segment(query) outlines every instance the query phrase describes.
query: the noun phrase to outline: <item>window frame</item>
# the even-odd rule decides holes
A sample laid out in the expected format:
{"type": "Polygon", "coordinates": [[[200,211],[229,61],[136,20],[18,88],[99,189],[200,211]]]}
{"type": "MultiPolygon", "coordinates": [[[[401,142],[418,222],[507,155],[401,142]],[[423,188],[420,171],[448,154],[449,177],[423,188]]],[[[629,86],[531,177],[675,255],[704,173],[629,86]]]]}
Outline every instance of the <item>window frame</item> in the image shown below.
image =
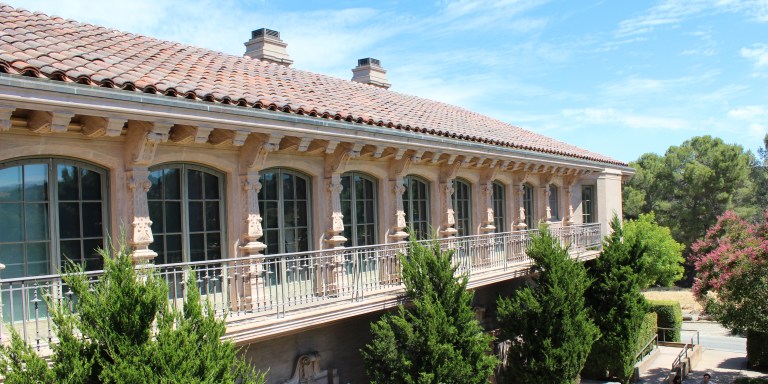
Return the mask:
{"type": "Polygon", "coordinates": [[[365,173],[354,171],[346,172],[341,175],[342,183],[344,178],[350,178],[352,182],[349,183],[349,200],[343,199],[343,195],[340,197],[343,213],[345,201],[349,201],[350,207],[350,218],[344,219],[345,233],[348,222],[350,228],[349,237],[345,246],[349,247],[373,245],[378,244],[378,234],[379,230],[378,215],[379,202],[378,199],[378,182],[376,178],[365,173]],[[368,222],[361,224],[357,222],[357,198],[355,192],[355,186],[354,181],[355,177],[359,177],[364,180],[372,183],[373,218],[371,223],[368,222]],[[357,244],[358,232],[359,225],[368,225],[373,224],[372,244],[357,244]]]}
{"type": "MultiPolygon", "coordinates": [[[[189,196],[188,179],[187,171],[192,170],[210,174],[219,178],[218,192],[219,194],[219,209],[220,255],[220,259],[207,259],[207,248],[204,262],[216,262],[229,258],[229,251],[227,233],[227,203],[226,194],[227,178],[225,173],[214,168],[195,163],[175,162],[156,164],[148,169],[150,173],[157,171],[174,168],[179,170],[179,187],[181,210],[180,209],[181,231],[180,233],[182,238],[181,243],[182,248],[181,263],[186,263],[191,262],[191,255],[189,211],[189,204],[190,200],[189,196]]],[[[167,227],[167,223],[163,222],[163,232],[156,234],[153,230],[153,237],[157,235],[168,236],[167,227]]],[[[150,199],[148,191],[147,194],[147,202],[157,201],[164,202],[168,200],[164,197],[161,199],[150,199]]],[[[167,261],[167,246],[163,243],[163,249],[166,254],[167,261]]],[[[165,211],[163,211],[163,220],[166,219],[165,211]]],[[[203,230],[202,233],[213,232],[203,230]]],[[[208,199],[202,199],[203,203],[208,199]]],[[[153,244],[157,241],[156,237],[153,244]]],[[[194,231],[197,233],[202,231],[194,231]]]]}
{"type": "Polygon", "coordinates": [[[581,188],[582,212],[582,224],[596,223],[595,214],[596,186],[591,184],[587,185],[582,185],[581,188]],[[591,199],[584,199],[585,194],[585,190],[590,190],[591,199]],[[585,208],[588,203],[589,207],[589,214],[585,208]]]}
{"type": "Polygon", "coordinates": [[[550,221],[557,221],[561,220],[560,213],[560,198],[559,187],[554,184],[550,184],[548,188],[549,195],[548,198],[548,205],[550,209],[550,221]]]}
{"type": "Polygon", "coordinates": [[[495,232],[506,232],[506,222],[507,218],[506,205],[506,186],[502,183],[498,181],[494,181],[492,184],[492,192],[491,203],[493,211],[493,217],[494,219],[493,224],[495,227],[495,232]]]}
{"type": "Polygon", "coordinates": [[[472,196],[472,184],[464,178],[455,178],[453,181],[454,192],[452,196],[452,205],[454,212],[456,235],[458,237],[469,236],[473,235],[472,226],[473,201],[472,196]],[[460,197],[460,188],[466,191],[467,196],[463,197],[460,197]],[[467,225],[460,225],[460,222],[465,222],[467,225]],[[460,204],[464,204],[465,207],[460,207],[460,204]],[[465,214],[465,217],[459,214],[461,213],[465,214]],[[466,208],[466,213],[464,210],[466,208]]]}
{"type": "MultiPolygon", "coordinates": [[[[35,202],[45,201],[48,208],[46,222],[48,232],[46,241],[31,241],[39,243],[48,242],[48,275],[57,274],[62,268],[60,216],[58,181],[58,165],[72,166],[94,172],[100,175],[100,191],[102,242],[101,247],[105,247],[107,240],[111,233],[111,206],[109,185],[111,176],[108,168],[94,163],[74,158],[57,156],[36,156],[11,159],[4,161],[0,161],[0,170],[17,167],[22,167],[23,173],[23,166],[40,164],[47,166],[47,184],[46,189],[47,199],[35,202]]],[[[81,250],[84,245],[83,241],[94,238],[83,236],[83,223],[82,206],[80,206],[79,217],[79,229],[80,237],[67,239],[71,240],[78,239],[81,243],[81,250]]],[[[45,275],[29,275],[28,270],[27,251],[23,251],[24,272],[22,277],[43,276],[45,275]]],[[[79,195],[77,200],[63,200],[67,202],[76,202],[80,204],[95,201],[91,199],[83,199],[81,185],[79,184],[79,195]]],[[[26,240],[26,212],[23,212],[21,219],[22,225],[22,238],[26,240]]],[[[21,187],[22,189],[21,204],[27,204],[23,195],[24,181],[22,173],[21,187]]],[[[21,241],[22,242],[4,242],[4,244],[26,244],[30,241],[21,241]]],[[[86,259],[81,251],[80,264],[85,264],[86,259]]],[[[82,174],[78,174],[78,183],[81,183],[82,174]]]]}
{"type": "MultiPolygon", "coordinates": [[[[265,185],[264,178],[266,174],[274,172],[279,175],[278,180],[282,179],[281,175],[285,173],[304,179],[306,181],[307,241],[307,250],[295,252],[305,252],[314,250],[315,246],[313,239],[313,208],[314,202],[312,192],[313,178],[308,174],[294,169],[282,167],[271,167],[263,170],[259,172],[259,182],[262,186],[262,192],[265,185]]],[[[269,245],[266,238],[267,230],[272,229],[266,226],[266,220],[261,221],[264,235],[260,240],[268,246],[263,250],[264,255],[276,255],[290,253],[285,250],[285,216],[284,205],[285,203],[282,182],[278,182],[277,198],[278,210],[278,219],[277,223],[278,235],[278,253],[269,253],[269,245]]],[[[262,193],[260,190],[258,200],[261,215],[264,219],[267,213],[261,208],[266,208],[266,200],[262,198],[262,193]]]]}
{"type": "Polygon", "coordinates": [[[523,186],[523,196],[522,200],[525,213],[525,222],[527,226],[527,229],[533,229],[537,223],[534,219],[535,215],[535,190],[534,186],[526,182],[523,186]]]}
{"type": "Polygon", "coordinates": [[[403,195],[403,207],[405,215],[406,226],[415,233],[417,239],[419,240],[428,239],[430,235],[431,215],[432,199],[430,182],[426,179],[416,175],[408,175],[403,178],[403,183],[406,189],[403,195]],[[426,204],[426,218],[419,220],[419,223],[425,223],[427,227],[423,231],[413,228],[413,205],[414,200],[413,195],[413,190],[412,186],[413,182],[421,183],[425,185],[425,199],[415,200],[420,203],[424,200],[426,204]]]}

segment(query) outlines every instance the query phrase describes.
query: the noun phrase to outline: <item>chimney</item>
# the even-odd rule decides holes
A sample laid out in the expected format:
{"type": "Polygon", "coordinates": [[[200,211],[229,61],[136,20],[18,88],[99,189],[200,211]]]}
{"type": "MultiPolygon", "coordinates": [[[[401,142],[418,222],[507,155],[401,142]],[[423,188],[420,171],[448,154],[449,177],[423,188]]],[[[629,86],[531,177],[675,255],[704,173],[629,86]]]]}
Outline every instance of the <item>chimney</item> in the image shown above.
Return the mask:
{"type": "Polygon", "coordinates": [[[261,60],[267,61],[286,66],[290,66],[293,62],[286,51],[287,44],[280,39],[280,32],[264,28],[262,28],[252,31],[252,38],[245,43],[246,49],[245,56],[261,60]]]}
{"type": "Polygon", "coordinates": [[[387,89],[392,85],[387,82],[386,74],[386,70],[382,68],[379,60],[372,58],[364,58],[358,60],[358,65],[356,68],[352,69],[353,75],[352,81],[373,85],[382,88],[387,89]]]}

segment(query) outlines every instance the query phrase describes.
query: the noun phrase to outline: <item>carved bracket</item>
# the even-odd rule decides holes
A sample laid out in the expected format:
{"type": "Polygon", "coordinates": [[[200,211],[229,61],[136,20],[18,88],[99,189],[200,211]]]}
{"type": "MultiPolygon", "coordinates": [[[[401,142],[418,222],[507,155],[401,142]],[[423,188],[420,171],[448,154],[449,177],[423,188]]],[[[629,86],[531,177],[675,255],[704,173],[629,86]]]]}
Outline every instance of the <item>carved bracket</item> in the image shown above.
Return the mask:
{"type": "Polygon", "coordinates": [[[88,137],[99,137],[103,136],[116,137],[121,135],[124,126],[128,119],[112,118],[93,116],[82,116],[83,130],[83,134],[88,137]]]}
{"type": "Polygon", "coordinates": [[[0,132],[9,131],[12,125],[11,120],[11,116],[14,111],[17,108],[5,105],[0,105],[0,132]]]}
{"type": "Polygon", "coordinates": [[[52,112],[35,110],[31,112],[28,118],[28,126],[31,131],[35,133],[50,133],[48,132],[59,133],[66,132],[74,113],[63,111],[56,111],[52,112]]]}
{"type": "Polygon", "coordinates": [[[149,217],[147,193],[152,185],[148,179],[149,171],[145,168],[140,168],[131,170],[126,172],[126,186],[130,197],[129,202],[129,214],[131,217],[131,229],[128,237],[128,242],[133,250],[132,256],[135,262],[145,262],[151,260],[158,255],[148,247],[154,240],[151,228],[152,222],[149,217]]]}
{"type": "MultiPolygon", "coordinates": [[[[342,173],[346,168],[349,161],[352,157],[359,157],[360,153],[360,149],[355,152],[354,149],[346,145],[340,145],[335,147],[335,150],[330,154],[326,154],[324,161],[324,168],[326,177],[333,175],[342,173]]],[[[361,144],[359,148],[362,148],[361,144]]]]}
{"type": "Polygon", "coordinates": [[[259,171],[264,168],[267,157],[268,154],[275,151],[279,148],[279,143],[283,136],[272,134],[265,140],[256,135],[249,135],[244,141],[244,143],[240,151],[240,165],[242,171],[248,170],[255,171],[259,171]]]}
{"type": "Polygon", "coordinates": [[[129,157],[125,160],[129,165],[149,166],[153,161],[157,147],[161,142],[167,142],[170,130],[174,123],[167,122],[157,122],[153,123],[136,121],[131,120],[128,124],[128,134],[126,140],[126,153],[129,157]]]}

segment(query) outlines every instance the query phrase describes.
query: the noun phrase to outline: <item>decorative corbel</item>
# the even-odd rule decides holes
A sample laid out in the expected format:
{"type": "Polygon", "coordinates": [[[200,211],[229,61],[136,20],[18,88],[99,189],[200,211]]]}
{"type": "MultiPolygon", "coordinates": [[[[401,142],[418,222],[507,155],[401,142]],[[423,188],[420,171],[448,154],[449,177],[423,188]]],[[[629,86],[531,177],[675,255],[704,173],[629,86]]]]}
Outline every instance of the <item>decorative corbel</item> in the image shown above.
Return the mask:
{"type": "Polygon", "coordinates": [[[94,116],[82,116],[83,130],[83,135],[90,138],[106,136],[115,137],[120,135],[124,126],[128,119],[113,118],[94,116]]]}
{"type": "Polygon", "coordinates": [[[313,138],[309,137],[302,137],[299,142],[297,149],[300,152],[306,152],[309,148],[309,147],[313,140],[313,138]]]}
{"type": "Polygon", "coordinates": [[[567,216],[565,221],[566,225],[571,225],[575,224],[574,215],[574,211],[572,199],[573,195],[573,189],[579,177],[573,175],[563,176],[563,183],[564,197],[567,204],[567,216]]]}
{"type": "Polygon", "coordinates": [[[327,145],[325,149],[325,153],[328,154],[333,154],[340,143],[338,140],[329,140],[327,145]]]}
{"type": "Polygon", "coordinates": [[[245,138],[239,153],[241,195],[240,199],[245,229],[241,237],[241,244],[238,248],[246,255],[258,254],[267,246],[258,240],[263,236],[262,220],[259,209],[258,194],[262,187],[259,181],[259,172],[264,168],[268,154],[278,149],[282,135],[271,135],[265,139],[254,133],[245,138]]]}
{"type": "Polygon", "coordinates": [[[157,122],[151,123],[131,120],[128,124],[128,134],[126,138],[126,153],[128,156],[125,163],[135,166],[149,166],[153,161],[157,147],[160,143],[167,142],[169,137],[169,132],[174,123],[166,122],[157,122]]]}
{"type": "Polygon", "coordinates": [[[376,147],[375,145],[375,151],[373,155],[374,158],[381,158],[385,149],[386,149],[386,146],[381,145],[377,145],[376,147]]]}
{"type": "Polygon", "coordinates": [[[187,125],[175,125],[171,130],[169,140],[176,143],[190,143],[194,140],[196,132],[196,127],[187,125]]]}
{"type": "Polygon", "coordinates": [[[442,155],[442,152],[434,152],[430,161],[432,165],[433,164],[437,164],[439,162],[442,155]]]}
{"type": "Polygon", "coordinates": [[[10,130],[12,124],[11,120],[11,116],[13,112],[14,112],[16,108],[11,106],[5,105],[0,105],[0,132],[6,132],[10,130]]]}
{"type": "Polygon", "coordinates": [[[197,126],[195,130],[195,134],[194,141],[197,144],[204,144],[208,142],[210,136],[214,129],[213,127],[205,125],[201,126],[197,126]]]}
{"type": "Polygon", "coordinates": [[[399,147],[401,148],[397,148],[396,151],[394,158],[396,160],[401,160],[405,154],[408,150],[407,148],[399,147]]]}
{"type": "Polygon", "coordinates": [[[74,115],[74,113],[65,111],[52,111],[54,112],[36,110],[31,112],[28,118],[28,126],[30,130],[35,133],[62,133],[67,131],[69,123],[74,115]]]}

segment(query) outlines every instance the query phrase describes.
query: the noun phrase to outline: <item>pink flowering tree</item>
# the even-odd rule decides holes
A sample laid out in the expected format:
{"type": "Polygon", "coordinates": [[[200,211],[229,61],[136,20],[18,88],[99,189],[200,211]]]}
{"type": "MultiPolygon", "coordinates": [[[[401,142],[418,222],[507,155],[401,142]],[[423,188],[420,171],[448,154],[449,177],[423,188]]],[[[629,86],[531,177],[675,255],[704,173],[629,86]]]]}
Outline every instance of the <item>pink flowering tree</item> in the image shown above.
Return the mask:
{"type": "Polygon", "coordinates": [[[717,320],[731,330],[768,334],[768,210],[764,215],[764,220],[757,223],[751,223],[741,218],[732,211],[728,211],[719,217],[715,225],[709,228],[704,238],[697,241],[692,247],[692,255],[697,273],[693,289],[698,298],[707,299],[707,310],[717,320]]]}

